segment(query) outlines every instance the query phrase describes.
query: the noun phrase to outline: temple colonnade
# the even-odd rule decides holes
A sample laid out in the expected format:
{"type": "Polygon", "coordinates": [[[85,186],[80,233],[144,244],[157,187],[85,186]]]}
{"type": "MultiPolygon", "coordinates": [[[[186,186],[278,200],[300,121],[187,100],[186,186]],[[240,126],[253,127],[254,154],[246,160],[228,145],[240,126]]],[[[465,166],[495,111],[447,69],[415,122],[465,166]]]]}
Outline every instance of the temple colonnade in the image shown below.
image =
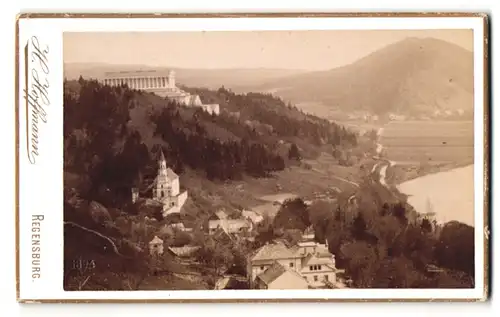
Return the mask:
{"type": "Polygon", "coordinates": [[[129,88],[136,89],[144,89],[167,88],[174,88],[176,83],[169,81],[169,77],[124,77],[122,78],[110,78],[104,79],[104,84],[111,86],[119,86],[123,84],[127,84],[129,88]]]}

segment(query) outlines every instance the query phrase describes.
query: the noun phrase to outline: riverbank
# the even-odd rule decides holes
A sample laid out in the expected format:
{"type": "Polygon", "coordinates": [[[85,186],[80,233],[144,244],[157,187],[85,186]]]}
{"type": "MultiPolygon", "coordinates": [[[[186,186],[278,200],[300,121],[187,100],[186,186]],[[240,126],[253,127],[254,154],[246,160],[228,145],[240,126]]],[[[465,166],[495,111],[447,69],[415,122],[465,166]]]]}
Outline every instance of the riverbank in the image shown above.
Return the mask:
{"type": "Polygon", "coordinates": [[[431,165],[409,164],[403,164],[395,162],[392,167],[387,169],[387,183],[394,185],[398,185],[408,181],[429,175],[448,171],[459,168],[465,167],[469,165],[473,164],[473,162],[465,162],[457,162],[443,163],[431,165]]]}

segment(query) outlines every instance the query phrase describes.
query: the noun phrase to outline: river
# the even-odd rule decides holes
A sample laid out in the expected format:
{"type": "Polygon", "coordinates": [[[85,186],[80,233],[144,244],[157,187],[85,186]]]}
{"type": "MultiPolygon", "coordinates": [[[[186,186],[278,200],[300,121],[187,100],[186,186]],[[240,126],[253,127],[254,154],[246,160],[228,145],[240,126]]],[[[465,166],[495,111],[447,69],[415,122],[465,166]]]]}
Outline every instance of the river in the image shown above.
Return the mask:
{"type": "Polygon", "coordinates": [[[468,166],[451,170],[423,176],[403,183],[398,186],[399,191],[409,196],[408,201],[419,213],[426,213],[430,202],[436,219],[438,223],[443,223],[455,220],[474,227],[474,168],[472,164],[468,166]]]}

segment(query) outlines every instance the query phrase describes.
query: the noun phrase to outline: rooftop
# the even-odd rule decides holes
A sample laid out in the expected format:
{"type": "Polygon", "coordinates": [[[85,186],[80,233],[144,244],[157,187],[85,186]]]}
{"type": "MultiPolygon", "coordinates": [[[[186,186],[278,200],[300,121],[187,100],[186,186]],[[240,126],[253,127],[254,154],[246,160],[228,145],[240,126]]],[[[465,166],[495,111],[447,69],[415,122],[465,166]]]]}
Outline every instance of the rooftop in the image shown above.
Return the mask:
{"type": "Polygon", "coordinates": [[[164,241],[157,236],[153,236],[155,237],[148,243],[151,244],[162,244],[163,242],[164,241]]]}
{"type": "Polygon", "coordinates": [[[257,250],[251,259],[253,263],[253,261],[271,260],[293,258],[300,258],[302,255],[298,254],[296,248],[288,248],[285,244],[281,242],[276,242],[278,243],[273,243],[262,246],[261,248],[257,250]]]}
{"type": "Polygon", "coordinates": [[[128,71],[107,72],[104,74],[106,79],[107,78],[120,78],[141,77],[168,77],[171,71],[165,70],[126,70],[128,71]]]}
{"type": "Polygon", "coordinates": [[[258,276],[259,279],[263,281],[266,285],[268,285],[284,274],[284,273],[289,272],[296,278],[304,282],[302,283],[306,283],[303,279],[303,277],[297,272],[293,270],[290,270],[286,268],[277,262],[274,262],[272,266],[270,267],[265,271],[259,275],[258,276]]]}
{"type": "Polygon", "coordinates": [[[314,254],[308,254],[302,261],[302,267],[306,267],[312,265],[334,265],[334,260],[333,255],[330,254],[330,257],[319,257],[314,254]]]}
{"type": "Polygon", "coordinates": [[[187,256],[191,255],[200,249],[202,247],[197,246],[193,246],[185,245],[187,246],[179,247],[168,247],[168,248],[171,252],[177,256],[187,256]]]}
{"type": "Polygon", "coordinates": [[[269,284],[271,283],[287,271],[282,265],[277,262],[274,262],[272,266],[271,266],[266,270],[258,276],[264,283],[269,284]]]}
{"type": "Polygon", "coordinates": [[[267,203],[252,207],[252,211],[253,211],[262,216],[266,215],[272,218],[275,217],[281,207],[281,205],[275,205],[272,203],[267,203]]]}

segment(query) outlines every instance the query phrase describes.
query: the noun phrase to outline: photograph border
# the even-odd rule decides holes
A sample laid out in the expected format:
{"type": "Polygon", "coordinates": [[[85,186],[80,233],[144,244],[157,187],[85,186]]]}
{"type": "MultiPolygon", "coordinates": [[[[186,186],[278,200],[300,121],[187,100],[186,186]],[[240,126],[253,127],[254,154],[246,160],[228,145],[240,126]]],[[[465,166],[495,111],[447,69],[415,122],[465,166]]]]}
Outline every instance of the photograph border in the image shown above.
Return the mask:
{"type": "Polygon", "coordinates": [[[490,35],[488,19],[488,14],[473,12],[328,12],[281,13],[275,12],[272,13],[128,13],[20,13],[16,16],[15,33],[15,162],[15,216],[16,284],[16,298],[19,303],[277,303],[332,302],[470,302],[485,301],[489,298],[491,285],[490,276],[490,254],[490,189],[491,181],[490,177],[491,149],[490,145],[491,135],[490,72],[490,64],[489,41],[490,35]],[[20,77],[19,70],[19,20],[24,19],[81,19],[104,18],[108,19],[161,18],[298,18],[323,18],[331,18],[382,18],[405,18],[420,17],[431,18],[458,17],[467,18],[474,17],[483,19],[483,47],[484,51],[483,62],[484,67],[483,72],[483,105],[484,109],[483,124],[483,134],[484,138],[483,151],[484,159],[483,163],[484,199],[484,214],[482,228],[484,232],[484,275],[483,298],[473,298],[429,299],[418,298],[412,299],[391,298],[377,299],[367,299],[301,298],[271,299],[267,298],[243,299],[128,299],[54,299],[29,300],[20,298],[19,240],[19,187],[19,108],[20,104],[19,95],[20,77]]]}

